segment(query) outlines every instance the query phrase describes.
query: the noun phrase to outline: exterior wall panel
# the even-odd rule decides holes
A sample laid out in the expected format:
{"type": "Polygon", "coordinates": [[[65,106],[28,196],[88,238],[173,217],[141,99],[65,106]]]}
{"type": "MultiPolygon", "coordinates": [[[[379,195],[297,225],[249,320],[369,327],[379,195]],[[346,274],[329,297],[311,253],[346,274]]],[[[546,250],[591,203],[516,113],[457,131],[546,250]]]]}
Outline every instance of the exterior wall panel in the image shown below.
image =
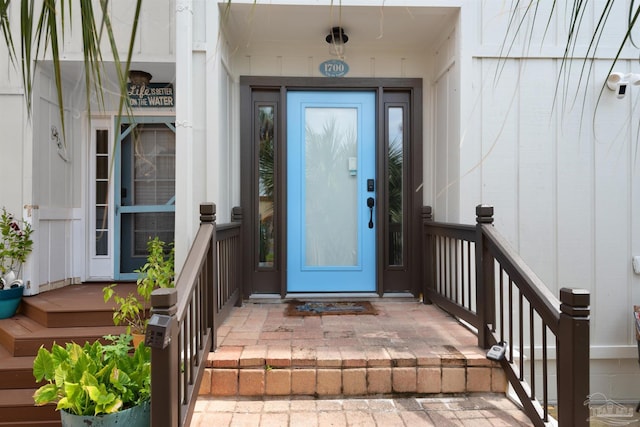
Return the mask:
{"type": "MultiPolygon", "coordinates": [[[[82,274],[82,266],[78,265],[74,272],[72,262],[74,250],[72,236],[73,222],[80,218],[74,218],[74,207],[80,207],[83,191],[84,180],[79,179],[83,170],[83,150],[78,137],[80,132],[73,117],[67,117],[67,130],[66,149],[60,150],[52,135],[54,128],[62,139],[62,129],[54,81],[43,69],[38,75],[37,87],[39,96],[34,103],[34,111],[33,146],[33,187],[23,203],[35,206],[34,213],[35,242],[32,258],[37,261],[37,265],[25,270],[25,279],[32,281],[33,289],[24,293],[35,292],[67,283],[82,274]]],[[[73,112],[73,104],[67,95],[65,108],[73,112]]]]}
{"type": "Polygon", "coordinates": [[[450,141],[449,136],[451,132],[450,126],[450,109],[448,96],[450,88],[450,75],[448,74],[437,81],[433,91],[433,101],[436,106],[434,113],[433,125],[434,145],[434,163],[433,184],[435,196],[434,203],[436,210],[436,219],[440,216],[448,216],[449,198],[454,197],[450,186],[448,169],[451,165],[449,161],[449,150],[455,149],[455,141],[450,141]]]}
{"type": "MultiPolygon", "coordinates": [[[[608,345],[630,343],[627,326],[631,315],[629,272],[630,262],[629,246],[630,212],[630,156],[632,143],[629,122],[624,112],[630,104],[614,98],[613,92],[607,90],[608,99],[614,102],[599,104],[597,114],[598,120],[594,126],[595,138],[593,142],[594,158],[594,225],[595,241],[593,265],[595,266],[595,290],[592,304],[594,324],[594,345],[608,345]]],[[[595,75],[604,76],[609,72],[606,64],[598,63],[595,69],[595,75]]]]}
{"type": "MultiPolygon", "coordinates": [[[[594,255],[596,243],[594,233],[594,185],[595,179],[593,141],[588,137],[592,132],[592,119],[581,115],[581,106],[572,109],[563,107],[562,102],[558,100],[554,106],[556,110],[556,133],[557,181],[556,185],[557,201],[556,213],[557,217],[557,282],[548,284],[555,291],[562,287],[577,287],[586,289],[592,292],[592,305],[596,298],[594,276],[594,255]]],[[[594,85],[590,97],[586,100],[585,111],[592,111],[595,104],[592,93],[596,90],[594,85]]],[[[559,99],[563,99],[564,94],[573,94],[577,88],[574,86],[561,90],[559,99]]],[[[553,61],[555,65],[555,76],[559,67],[558,61],[553,61]]]]}
{"type": "MultiPolygon", "coordinates": [[[[477,82],[484,89],[481,95],[478,112],[481,116],[481,129],[475,132],[477,138],[476,142],[482,145],[482,158],[477,160],[482,162],[482,193],[476,196],[478,203],[491,204],[496,208],[495,224],[510,241],[516,242],[515,246],[517,250],[517,229],[518,189],[517,182],[519,149],[516,136],[518,131],[518,124],[517,119],[519,96],[517,89],[518,80],[514,78],[500,80],[498,91],[492,82],[497,63],[493,61],[483,61],[483,78],[492,80],[477,82]]],[[[516,76],[519,71],[519,64],[516,60],[505,64],[503,74],[516,76]]],[[[467,122],[467,118],[463,118],[462,123],[467,122]]]]}
{"type": "Polygon", "coordinates": [[[557,210],[556,189],[556,166],[557,162],[556,135],[556,120],[553,114],[554,85],[538,81],[540,75],[554,75],[555,69],[553,62],[534,60],[522,65],[518,78],[519,105],[517,105],[518,122],[517,139],[519,141],[517,182],[518,186],[518,244],[520,254],[528,260],[529,265],[552,290],[556,296],[559,290],[556,285],[556,214],[557,210]]]}
{"type": "MultiPolygon", "coordinates": [[[[262,46],[262,50],[252,45],[250,50],[244,51],[237,51],[232,55],[233,66],[236,76],[243,75],[279,76],[322,77],[318,66],[325,60],[334,59],[327,50],[310,49],[298,52],[295,48],[286,49],[287,55],[281,55],[282,50],[275,46],[262,46]]],[[[353,52],[347,51],[345,61],[349,66],[349,73],[344,77],[425,77],[426,71],[425,52],[396,52],[389,54],[359,50],[353,52]]]]}
{"type": "Polygon", "coordinates": [[[4,183],[0,186],[0,208],[4,207],[9,211],[17,215],[22,215],[23,199],[25,188],[25,177],[29,183],[31,170],[24,163],[24,148],[22,143],[25,136],[25,128],[21,126],[15,126],[16,123],[23,123],[26,115],[23,97],[19,95],[7,94],[0,94],[0,103],[3,107],[3,114],[0,114],[0,127],[3,131],[3,136],[0,140],[0,153],[2,153],[1,170],[4,183]]]}
{"type": "MultiPolygon", "coordinates": [[[[597,61],[588,64],[581,81],[582,60],[571,61],[564,75],[559,75],[567,27],[564,7],[551,21],[545,36],[547,9],[539,10],[537,27],[531,32],[531,23],[525,19],[523,32],[507,52],[510,58],[499,58],[511,12],[505,2],[483,2],[475,28],[464,28],[461,52],[470,56],[475,67],[472,82],[461,81],[462,102],[470,113],[461,117],[460,203],[466,210],[478,203],[495,205],[495,225],[555,294],[564,286],[585,288],[591,292],[592,390],[605,393],[607,397],[624,401],[637,394],[638,371],[635,362],[638,356],[631,313],[633,304],[640,304],[639,276],[633,274],[630,263],[632,256],[640,253],[639,182],[637,100],[640,95],[633,87],[624,99],[616,99],[614,92],[603,88],[623,27],[612,23],[626,22],[628,9],[620,3],[612,11],[606,33],[601,39],[597,61]]],[[[587,10],[575,54],[583,55],[598,16],[594,5],[587,10]]],[[[636,49],[627,46],[614,70],[622,72],[638,72],[636,49]]],[[[471,212],[460,212],[467,222],[474,222],[471,212]]],[[[441,200],[436,197],[436,212],[442,212],[441,200]]],[[[450,168],[435,161],[434,168],[450,168]]],[[[457,220],[451,211],[446,219],[457,220]]],[[[435,108],[447,108],[435,102],[435,108]]],[[[548,8],[550,1],[539,5],[548,8]]],[[[453,193],[453,184],[447,191],[453,193]]]]}
{"type": "MultiPolygon", "coordinates": [[[[175,0],[164,0],[160,1],[143,1],[140,16],[134,50],[134,60],[165,61],[169,58],[173,58],[175,51],[175,0]]],[[[109,1],[111,21],[121,60],[125,60],[130,40],[132,23],[135,10],[135,2],[127,0],[109,1]]],[[[68,59],[82,60],[81,17],[78,4],[72,4],[73,12],[73,22],[65,24],[64,56],[68,59]]],[[[103,37],[102,47],[105,60],[112,60],[110,44],[107,37],[103,37]]],[[[99,17],[101,8],[99,1],[93,1],[93,7],[99,17]]]]}

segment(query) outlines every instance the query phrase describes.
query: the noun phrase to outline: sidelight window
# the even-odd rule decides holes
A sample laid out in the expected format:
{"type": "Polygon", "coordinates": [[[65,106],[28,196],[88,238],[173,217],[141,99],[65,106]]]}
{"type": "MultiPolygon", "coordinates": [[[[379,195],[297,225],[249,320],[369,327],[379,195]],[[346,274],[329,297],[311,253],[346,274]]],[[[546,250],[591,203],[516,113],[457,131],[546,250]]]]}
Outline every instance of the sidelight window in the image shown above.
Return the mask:
{"type": "Polygon", "coordinates": [[[109,132],[105,129],[95,129],[95,183],[95,200],[94,211],[96,223],[95,224],[95,256],[106,256],[110,254],[108,252],[109,240],[108,201],[109,173],[109,166],[110,162],[109,155],[109,132]]]}
{"type": "Polygon", "coordinates": [[[258,142],[259,147],[258,172],[259,179],[258,219],[259,223],[257,240],[258,244],[259,268],[273,268],[275,260],[275,238],[276,228],[274,218],[274,205],[275,183],[274,160],[274,106],[259,106],[258,111],[258,142]]]}
{"type": "Polygon", "coordinates": [[[403,265],[404,219],[404,202],[403,198],[404,190],[404,164],[403,160],[404,154],[404,108],[400,107],[389,107],[387,110],[387,126],[388,132],[387,137],[388,169],[387,196],[389,241],[388,256],[388,264],[391,266],[399,266],[403,265]]]}

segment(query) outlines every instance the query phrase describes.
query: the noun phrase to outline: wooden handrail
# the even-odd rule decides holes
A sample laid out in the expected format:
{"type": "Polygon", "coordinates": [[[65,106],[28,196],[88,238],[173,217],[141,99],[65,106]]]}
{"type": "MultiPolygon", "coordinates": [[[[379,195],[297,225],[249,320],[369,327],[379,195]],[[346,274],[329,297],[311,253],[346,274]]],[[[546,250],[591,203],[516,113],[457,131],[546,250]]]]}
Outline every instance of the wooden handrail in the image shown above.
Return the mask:
{"type": "Polygon", "coordinates": [[[175,289],[184,289],[186,292],[178,292],[178,299],[176,305],[176,318],[183,321],[191,296],[192,290],[195,284],[205,262],[207,253],[211,248],[212,239],[214,235],[215,225],[205,223],[200,226],[183,267],[175,285],[175,289]]]}
{"type": "Polygon", "coordinates": [[[424,228],[423,242],[425,271],[424,288],[425,302],[432,302],[476,328],[478,345],[485,348],[502,340],[508,348],[507,355],[500,363],[509,382],[520,399],[524,410],[536,426],[546,425],[550,418],[548,411],[550,378],[548,366],[553,363],[553,353],[557,354],[555,361],[558,420],[561,426],[588,426],[588,409],[584,404],[589,392],[589,293],[584,290],[561,288],[559,300],[534,273],[493,226],[493,207],[479,205],[476,209],[476,226],[433,222],[433,211],[431,207],[423,207],[422,213],[424,228]],[[542,385],[536,389],[536,363],[542,366],[542,385]],[[547,333],[555,335],[555,340],[547,340],[547,333]],[[470,295],[475,292],[476,300],[471,302],[470,295]],[[541,349],[542,356],[536,355],[536,348],[541,349]],[[528,351],[526,362],[524,355],[528,351]]]}
{"type": "Polygon", "coordinates": [[[482,232],[486,238],[485,242],[494,258],[511,278],[517,283],[522,284],[519,288],[524,295],[526,299],[532,303],[538,313],[554,333],[558,334],[558,325],[560,318],[560,301],[544,284],[528,265],[524,262],[520,256],[516,254],[505,239],[491,226],[482,225],[482,232]]]}
{"type": "MultiPolygon", "coordinates": [[[[241,258],[240,244],[230,244],[231,249],[224,247],[227,242],[239,241],[241,222],[218,226],[221,232],[217,233],[215,203],[205,203],[200,206],[201,223],[174,288],[154,290],[151,297],[152,314],[162,316],[163,324],[168,325],[165,332],[170,338],[166,347],[158,344],[152,346],[151,371],[151,424],[174,427],[189,425],[194,409],[208,354],[215,349],[217,328],[229,311],[228,307],[241,301],[238,277],[240,273],[238,265],[233,263],[241,258]],[[227,256],[220,257],[221,251],[227,256]]],[[[241,214],[234,217],[241,218],[241,214]]]]}

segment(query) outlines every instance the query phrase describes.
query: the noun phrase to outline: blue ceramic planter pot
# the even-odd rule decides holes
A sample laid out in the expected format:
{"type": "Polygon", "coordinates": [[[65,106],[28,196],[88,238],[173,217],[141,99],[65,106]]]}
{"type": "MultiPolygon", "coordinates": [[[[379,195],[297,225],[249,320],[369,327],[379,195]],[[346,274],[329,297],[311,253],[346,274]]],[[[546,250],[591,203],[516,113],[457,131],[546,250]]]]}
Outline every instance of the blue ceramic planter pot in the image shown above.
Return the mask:
{"type": "Polygon", "coordinates": [[[0,319],[12,317],[15,313],[22,298],[24,286],[21,286],[13,288],[5,289],[0,290],[0,319]]]}
{"type": "Polygon", "coordinates": [[[62,427],[109,427],[113,426],[118,427],[150,427],[150,403],[146,402],[142,404],[125,410],[110,414],[103,414],[95,416],[82,416],[71,414],[63,410],[60,411],[61,415],[62,427]]]}

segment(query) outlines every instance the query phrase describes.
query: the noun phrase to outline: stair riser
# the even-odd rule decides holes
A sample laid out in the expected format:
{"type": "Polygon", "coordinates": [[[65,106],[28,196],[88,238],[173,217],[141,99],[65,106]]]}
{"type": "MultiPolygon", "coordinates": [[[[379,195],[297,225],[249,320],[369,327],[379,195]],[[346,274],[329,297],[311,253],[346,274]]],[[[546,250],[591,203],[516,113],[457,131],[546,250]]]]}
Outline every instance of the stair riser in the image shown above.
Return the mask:
{"type": "Polygon", "coordinates": [[[9,422],[5,423],[0,421],[0,427],[60,427],[62,422],[58,419],[58,420],[39,421],[35,422],[33,421],[13,422],[9,422]]]}
{"type": "Polygon", "coordinates": [[[27,389],[37,387],[43,383],[37,384],[33,375],[32,367],[28,369],[10,370],[0,370],[0,390],[11,389],[27,389]]]}
{"type": "Polygon", "coordinates": [[[42,345],[49,350],[55,342],[56,343],[62,346],[69,342],[74,342],[83,345],[87,342],[94,342],[100,339],[105,335],[110,333],[115,334],[122,332],[120,331],[106,331],[102,334],[98,335],[91,335],[81,336],[48,338],[32,339],[16,339],[11,347],[5,347],[11,351],[12,351],[13,356],[35,356],[42,345]]]}
{"type": "Polygon", "coordinates": [[[254,397],[261,396],[308,396],[337,397],[402,394],[425,394],[487,392],[505,393],[506,381],[503,371],[499,367],[473,366],[463,367],[431,366],[417,367],[408,367],[317,368],[313,367],[273,369],[257,368],[242,369],[210,368],[206,369],[200,391],[201,395],[254,397]]]}
{"type": "Polygon", "coordinates": [[[90,312],[44,312],[28,304],[23,304],[23,308],[22,313],[41,324],[43,326],[49,328],[87,327],[113,326],[113,310],[109,310],[90,312]]]}
{"type": "Polygon", "coordinates": [[[0,427],[12,423],[17,423],[21,422],[28,423],[24,425],[33,425],[33,422],[52,421],[60,423],[60,414],[55,409],[55,405],[48,405],[40,407],[24,405],[26,406],[0,407],[0,427]]]}

